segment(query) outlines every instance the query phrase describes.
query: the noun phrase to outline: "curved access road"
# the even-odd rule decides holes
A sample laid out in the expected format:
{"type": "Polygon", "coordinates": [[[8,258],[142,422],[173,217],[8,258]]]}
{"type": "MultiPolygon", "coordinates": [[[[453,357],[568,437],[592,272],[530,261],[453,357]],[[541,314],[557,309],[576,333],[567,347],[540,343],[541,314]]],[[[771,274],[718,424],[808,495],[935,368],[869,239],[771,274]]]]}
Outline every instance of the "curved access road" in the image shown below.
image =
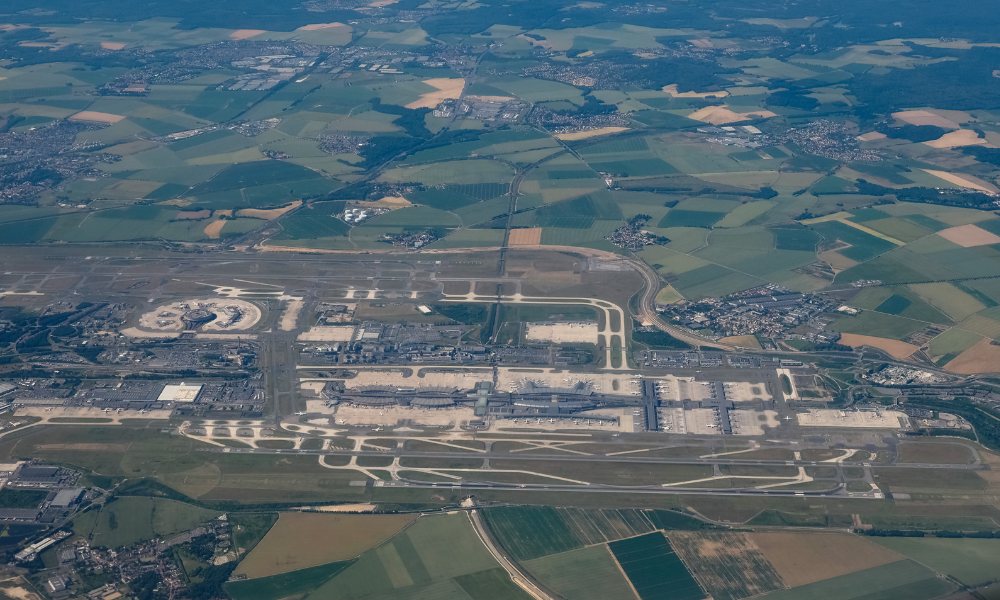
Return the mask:
{"type": "MultiPolygon", "coordinates": [[[[644,281],[644,286],[638,304],[638,312],[635,316],[642,322],[649,323],[679,340],[692,346],[722,350],[735,350],[734,346],[703,337],[684,329],[672,325],[663,320],[655,310],[655,299],[660,289],[661,280],[657,272],[640,260],[626,257],[609,251],[573,246],[551,245],[532,245],[476,247],[470,248],[425,249],[418,251],[391,249],[343,250],[308,248],[274,245],[264,243],[254,247],[257,251],[314,254],[364,254],[381,255],[404,254],[461,254],[485,252],[503,252],[510,249],[534,251],[549,251],[570,253],[582,256],[610,259],[626,264],[641,275],[644,281]]],[[[490,302],[495,302],[496,298],[492,296],[490,302]]]]}

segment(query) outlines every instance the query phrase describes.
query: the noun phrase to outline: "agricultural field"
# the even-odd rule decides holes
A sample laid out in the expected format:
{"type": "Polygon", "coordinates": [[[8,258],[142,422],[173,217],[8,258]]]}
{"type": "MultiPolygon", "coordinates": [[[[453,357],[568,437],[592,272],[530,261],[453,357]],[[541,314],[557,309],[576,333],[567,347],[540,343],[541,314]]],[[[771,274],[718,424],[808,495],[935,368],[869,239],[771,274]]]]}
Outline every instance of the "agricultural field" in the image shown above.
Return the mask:
{"type": "Polygon", "coordinates": [[[347,515],[312,513],[280,513],[278,520],[254,549],[241,563],[236,573],[250,579],[267,577],[355,558],[365,551],[392,537],[412,522],[412,517],[400,515],[347,515]],[[326,540],[338,540],[337,544],[325,544],[326,540]]]}
{"type": "Polygon", "coordinates": [[[880,280],[889,294],[860,321],[836,323],[834,330],[904,341],[928,324],[948,329],[924,349],[936,364],[962,372],[982,371],[993,356],[980,342],[1000,337],[997,303],[998,219],[988,210],[999,183],[995,152],[1000,133],[991,117],[997,78],[978,76],[992,50],[978,45],[973,23],[956,24],[952,44],[930,44],[942,15],[897,19],[906,29],[889,38],[872,24],[868,10],[846,5],[841,18],[865,32],[862,42],[812,14],[760,19],[752,5],[734,5],[736,29],[701,11],[623,15],[609,7],[590,7],[553,27],[557,7],[542,3],[529,16],[501,15],[485,6],[463,6],[447,17],[434,2],[393,23],[400,6],[381,2],[374,6],[248,16],[220,13],[202,20],[161,7],[140,19],[138,11],[80,19],[76,8],[33,19],[11,16],[11,30],[0,42],[12,58],[0,75],[0,122],[13,141],[28,146],[51,128],[57,148],[71,148],[82,169],[45,181],[23,203],[0,203],[0,239],[5,243],[179,242],[212,245],[236,243],[338,250],[389,249],[392,238],[430,231],[438,251],[497,246],[513,226],[512,244],[573,245],[628,255],[607,238],[628,219],[643,214],[660,241],[634,252],[660,274],[672,300],[722,295],[769,283],[807,292],[841,287],[860,279],[880,280]],[[773,35],[804,36],[810,27],[824,33],[815,51],[779,57],[750,41],[773,35]],[[354,224],[340,218],[345,204],[399,197],[412,205],[354,224]],[[447,55],[453,44],[481,57],[487,68],[475,77],[447,55]],[[164,80],[148,78],[144,69],[176,64],[182,72],[164,80]],[[647,62],[675,45],[699,56],[647,62]],[[292,56],[272,71],[265,56],[292,56]],[[258,85],[260,72],[274,74],[274,82],[258,85]]]}
{"type": "Polygon", "coordinates": [[[543,583],[547,588],[566,598],[600,600],[610,598],[627,598],[633,594],[608,548],[601,544],[549,555],[539,558],[521,562],[522,566],[534,577],[543,583]]]}
{"type": "Polygon", "coordinates": [[[666,600],[670,599],[693,600],[704,598],[705,594],[673,549],[669,539],[659,532],[654,532],[645,535],[609,543],[608,546],[635,591],[641,600],[666,600]]]}
{"type": "Polygon", "coordinates": [[[761,551],[746,534],[722,532],[684,532],[672,531],[667,534],[672,546],[707,592],[716,600],[730,600],[762,594],[782,588],[784,584],[780,576],[761,551]]]}
{"type": "Polygon", "coordinates": [[[750,539],[766,556],[787,586],[794,587],[898,560],[900,556],[862,538],[852,535],[831,533],[813,534],[786,532],[757,532],[750,535],[750,539]]]}
{"type": "Polygon", "coordinates": [[[889,600],[899,598],[911,598],[915,600],[927,600],[947,594],[955,589],[954,585],[938,576],[928,568],[912,560],[901,560],[880,566],[790,589],[777,591],[765,596],[768,600],[792,600],[822,597],[852,600],[863,598],[889,600]]]}
{"type": "Polygon", "coordinates": [[[282,574],[259,578],[228,582],[225,586],[226,593],[235,600],[271,600],[309,593],[319,587],[351,565],[354,561],[345,561],[325,564],[314,567],[297,570],[282,574]]]}
{"type": "Polygon", "coordinates": [[[1000,579],[1000,544],[998,540],[986,539],[968,539],[958,540],[942,538],[912,539],[894,538],[886,538],[877,542],[921,564],[952,577],[965,585],[980,586],[1000,579]]]}
{"type": "Polygon", "coordinates": [[[705,523],[677,512],[669,511],[626,509],[589,510],[570,508],[515,506],[493,508],[483,511],[484,518],[501,545],[517,560],[527,560],[637,535],[660,529],[701,529],[707,527],[705,523]]]}
{"type": "MultiPolygon", "coordinates": [[[[325,542],[301,545],[294,550],[304,557],[293,570],[229,582],[224,589],[234,600],[276,600],[289,597],[353,598],[407,598],[418,597],[475,600],[483,598],[526,598],[494,560],[475,533],[467,516],[463,513],[420,516],[312,514],[316,517],[346,517],[351,523],[333,518],[308,534],[318,536],[325,542]],[[395,520],[396,529],[391,531],[378,521],[395,520]],[[352,555],[351,559],[329,560],[334,557],[352,555]],[[398,524],[409,525],[402,532],[398,524]]],[[[245,569],[256,553],[272,553],[275,549],[267,537],[236,570],[245,569]]],[[[285,547],[292,548],[294,539],[288,537],[285,547]]],[[[310,514],[292,515],[302,517],[310,514]]]]}
{"type": "Polygon", "coordinates": [[[374,549],[364,553],[352,564],[311,592],[316,597],[336,599],[375,596],[386,598],[438,597],[469,599],[497,597],[522,598],[523,594],[493,559],[473,530],[468,518],[464,513],[421,517],[401,534],[374,549]]]}
{"type": "Polygon", "coordinates": [[[51,527],[71,528],[76,538],[25,561],[25,599],[64,574],[72,598],[111,582],[122,596],[296,600],[527,599],[507,560],[564,599],[927,598],[970,593],[997,580],[1000,513],[995,404],[1000,373],[1000,37],[995,7],[981,0],[938,2],[688,0],[684,2],[452,0],[121,1],[5,0],[0,10],[0,413],[0,462],[37,461],[79,470],[68,485],[89,488],[81,512],[50,520],[49,487],[0,489],[0,550],[10,556],[51,527]],[[61,552],[80,539],[101,550],[175,536],[226,514],[232,548],[179,542],[130,582],[128,569],[83,570],[61,552]],[[260,320],[234,327],[248,304],[227,305],[228,325],[205,308],[208,294],[252,299],[260,320]],[[159,378],[203,384],[189,405],[159,400],[159,378]],[[845,413],[821,432],[794,416],[817,406],[845,413]],[[857,411],[906,403],[912,427],[857,411]],[[150,583],[149,567],[175,564],[185,572],[150,583]],[[153,311],[185,295],[182,315],[153,311]],[[561,418],[597,406],[584,423],[561,418]],[[28,525],[20,517],[37,508],[47,515],[28,525]],[[179,578],[188,590],[154,588],[179,578]],[[596,370],[591,385],[570,383],[596,370]]]}

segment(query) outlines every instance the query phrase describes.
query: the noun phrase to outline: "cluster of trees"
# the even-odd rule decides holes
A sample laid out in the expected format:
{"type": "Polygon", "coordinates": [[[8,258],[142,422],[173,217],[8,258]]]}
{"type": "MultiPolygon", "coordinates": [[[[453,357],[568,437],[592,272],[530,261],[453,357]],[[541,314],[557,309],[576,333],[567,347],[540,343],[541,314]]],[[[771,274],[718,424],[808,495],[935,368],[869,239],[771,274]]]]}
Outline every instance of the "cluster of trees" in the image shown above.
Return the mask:
{"type": "Polygon", "coordinates": [[[915,396],[908,396],[905,402],[907,406],[951,413],[960,416],[970,423],[974,429],[979,442],[985,446],[995,451],[1000,450],[1000,409],[984,403],[979,403],[967,397],[958,397],[952,400],[943,400],[937,397],[915,396]]]}
{"type": "Polygon", "coordinates": [[[926,537],[947,538],[968,538],[991,539],[1000,539],[1000,530],[963,531],[941,530],[926,531],[922,530],[880,529],[859,529],[855,532],[865,535],[875,537],[901,537],[922,538],[926,537]]]}
{"type": "Polygon", "coordinates": [[[938,189],[922,187],[914,187],[897,189],[889,188],[860,179],[856,183],[858,194],[877,196],[894,196],[901,201],[942,205],[985,210],[993,210],[996,206],[996,197],[980,192],[946,189],[938,189]]]}

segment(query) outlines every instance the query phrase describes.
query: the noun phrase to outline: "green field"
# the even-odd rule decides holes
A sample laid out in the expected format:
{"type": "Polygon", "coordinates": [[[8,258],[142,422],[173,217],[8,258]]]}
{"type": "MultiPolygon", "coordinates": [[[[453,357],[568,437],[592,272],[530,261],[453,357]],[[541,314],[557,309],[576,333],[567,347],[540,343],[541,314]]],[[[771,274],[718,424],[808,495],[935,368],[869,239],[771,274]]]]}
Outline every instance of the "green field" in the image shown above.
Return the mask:
{"type": "Polygon", "coordinates": [[[897,339],[902,339],[911,334],[924,328],[926,324],[922,322],[886,314],[866,311],[858,315],[838,318],[831,324],[831,328],[836,331],[897,339]]]}
{"type": "Polygon", "coordinates": [[[351,565],[355,561],[342,561],[264,578],[259,578],[251,580],[230,582],[226,584],[225,589],[226,593],[235,600],[277,600],[309,593],[316,589],[351,565]]]}
{"type": "Polygon", "coordinates": [[[954,586],[938,577],[929,569],[911,560],[903,560],[889,564],[795,588],[777,591],[765,596],[768,600],[804,600],[818,598],[837,598],[843,600],[897,600],[903,598],[910,600],[926,600],[940,596],[953,590],[954,586]]]}
{"type": "Polygon", "coordinates": [[[1000,540],[990,539],[904,538],[876,538],[875,541],[924,565],[953,577],[965,585],[978,586],[1000,580],[1000,540]]]}
{"type": "Polygon", "coordinates": [[[185,531],[219,516],[219,512],[205,509],[186,503],[164,498],[134,497],[120,497],[99,509],[89,511],[77,517],[74,521],[74,530],[77,534],[90,539],[93,545],[115,548],[162,536],[185,531]]]}
{"type": "Polygon", "coordinates": [[[858,261],[868,260],[896,247],[892,243],[839,222],[833,221],[828,221],[809,226],[814,230],[828,240],[838,240],[851,246],[840,251],[840,253],[849,258],[858,261]]]}
{"type": "Polygon", "coordinates": [[[483,511],[484,518],[501,545],[517,560],[528,560],[652,531],[658,529],[700,529],[706,527],[705,523],[677,512],[648,510],[624,509],[582,510],[583,509],[526,506],[488,508],[483,511]]]}
{"type": "Polygon", "coordinates": [[[609,543],[607,544],[641,600],[696,600],[706,596],[662,533],[654,532],[642,536],[609,543]]]}
{"type": "Polygon", "coordinates": [[[602,600],[614,598],[626,598],[631,595],[631,591],[617,566],[613,557],[605,545],[596,545],[551,555],[523,562],[522,566],[544,586],[563,597],[584,600],[602,600]]]}
{"type": "Polygon", "coordinates": [[[658,227],[664,228],[673,227],[693,227],[710,228],[724,217],[724,213],[690,210],[672,209],[658,222],[658,227]]]}
{"type": "Polygon", "coordinates": [[[364,554],[355,562],[312,592],[313,597],[332,599],[369,597],[388,598],[455,598],[461,600],[477,600],[481,598],[522,598],[523,594],[498,566],[476,535],[465,513],[421,517],[408,529],[381,546],[364,554]]]}
{"type": "Polygon", "coordinates": [[[279,240],[308,240],[344,236],[350,230],[350,226],[335,215],[342,212],[342,205],[338,203],[311,203],[280,220],[281,232],[274,239],[279,240]]]}

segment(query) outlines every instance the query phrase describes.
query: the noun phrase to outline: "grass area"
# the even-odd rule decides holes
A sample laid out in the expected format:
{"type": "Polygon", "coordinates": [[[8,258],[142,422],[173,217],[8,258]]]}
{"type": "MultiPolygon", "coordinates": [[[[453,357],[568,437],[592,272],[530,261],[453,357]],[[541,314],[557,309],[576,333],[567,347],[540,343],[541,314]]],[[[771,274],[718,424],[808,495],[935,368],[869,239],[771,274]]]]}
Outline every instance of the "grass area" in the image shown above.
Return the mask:
{"type": "Polygon", "coordinates": [[[896,316],[868,311],[865,311],[858,315],[837,318],[831,325],[831,329],[844,333],[852,333],[900,340],[913,333],[926,327],[926,323],[896,316]]]}
{"type": "Polygon", "coordinates": [[[278,459],[218,453],[211,447],[193,440],[160,432],[158,424],[149,429],[142,425],[109,427],[105,426],[65,425],[49,428],[34,428],[11,434],[0,440],[0,457],[7,461],[30,457],[73,466],[107,476],[136,478],[151,477],[189,496],[208,501],[231,501],[245,503],[278,503],[339,500],[354,501],[365,496],[365,487],[349,486],[350,481],[364,479],[360,474],[322,468],[313,457],[289,456],[278,459]]]}
{"type": "MultiPolygon", "coordinates": [[[[702,465],[649,465],[643,469],[632,469],[628,464],[605,462],[588,464],[576,462],[561,461],[556,457],[548,461],[532,461],[528,463],[511,458],[503,459],[495,459],[490,463],[494,469],[507,469],[522,470],[597,484],[628,485],[654,485],[663,483],[684,481],[711,476],[712,470],[702,465]]],[[[611,362],[614,364],[614,354],[611,362]]]]}
{"type": "Polygon", "coordinates": [[[216,517],[221,513],[171,499],[144,497],[120,497],[107,504],[101,510],[92,510],[82,514],[74,520],[74,530],[77,534],[90,539],[93,545],[113,548],[133,544],[138,542],[187,530],[216,517]]]}
{"type": "Polygon", "coordinates": [[[660,531],[641,536],[609,543],[610,549],[641,600],[697,600],[705,596],[700,587],[675,552],[666,537],[660,531]]]}
{"type": "Polygon", "coordinates": [[[344,236],[350,230],[350,226],[336,216],[342,209],[342,203],[314,203],[306,206],[281,219],[280,223],[282,231],[275,236],[274,240],[290,240],[311,239],[344,236]]]}
{"type": "Polygon", "coordinates": [[[1000,540],[990,539],[904,538],[878,538],[876,542],[933,569],[946,574],[969,586],[980,586],[1000,579],[1000,540]]]}
{"type": "Polygon", "coordinates": [[[971,464],[974,459],[973,451],[970,447],[960,443],[942,442],[908,442],[897,445],[898,462],[911,463],[953,464],[960,465],[971,464]]]}
{"type": "Polygon", "coordinates": [[[909,600],[926,600],[940,596],[954,589],[953,585],[939,578],[929,569],[911,560],[903,560],[858,572],[786,590],[781,590],[767,595],[768,600],[810,600],[816,598],[837,598],[843,600],[896,600],[902,598],[909,600]]]}
{"type": "Polygon", "coordinates": [[[236,512],[229,515],[233,533],[233,543],[241,557],[246,555],[259,543],[277,520],[278,514],[274,512],[236,512]]]}
{"type": "Polygon", "coordinates": [[[792,395],[793,390],[790,378],[785,374],[781,374],[779,378],[781,383],[782,391],[785,395],[792,395]]]}
{"type": "Polygon", "coordinates": [[[562,597],[583,600],[600,600],[629,597],[632,593],[608,549],[605,545],[595,545],[523,562],[522,566],[545,587],[562,597]]]}
{"type": "Polygon", "coordinates": [[[987,483],[983,478],[973,471],[908,468],[879,468],[875,471],[877,480],[880,484],[887,485],[892,491],[919,492],[932,492],[936,491],[965,492],[981,491],[987,489],[987,483]]]}

